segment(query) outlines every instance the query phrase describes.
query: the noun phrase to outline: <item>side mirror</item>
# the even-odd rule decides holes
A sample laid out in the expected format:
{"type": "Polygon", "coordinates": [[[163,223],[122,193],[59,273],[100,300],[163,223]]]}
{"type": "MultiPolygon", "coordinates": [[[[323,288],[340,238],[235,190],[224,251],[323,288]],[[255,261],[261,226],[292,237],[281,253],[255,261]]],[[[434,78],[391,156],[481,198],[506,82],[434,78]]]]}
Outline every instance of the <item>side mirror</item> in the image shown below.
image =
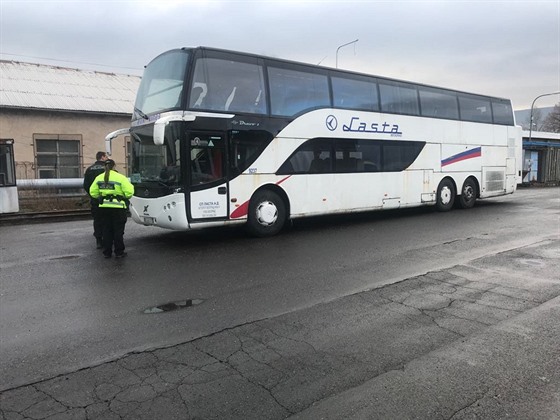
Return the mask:
{"type": "Polygon", "coordinates": [[[128,134],[130,129],[128,128],[124,128],[112,132],[108,134],[105,138],[105,146],[106,152],[110,157],[111,153],[111,143],[113,139],[119,136],[124,134],[128,134]]]}
{"type": "Polygon", "coordinates": [[[155,121],[154,126],[154,132],[153,136],[154,140],[154,144],[159,145],[163,145],[164,143],[166,126],[173,121],[194,121],[197,117],[194,115],[182,115],[179,114],[175,115],[167,115],[160,118],[155,121]]]}

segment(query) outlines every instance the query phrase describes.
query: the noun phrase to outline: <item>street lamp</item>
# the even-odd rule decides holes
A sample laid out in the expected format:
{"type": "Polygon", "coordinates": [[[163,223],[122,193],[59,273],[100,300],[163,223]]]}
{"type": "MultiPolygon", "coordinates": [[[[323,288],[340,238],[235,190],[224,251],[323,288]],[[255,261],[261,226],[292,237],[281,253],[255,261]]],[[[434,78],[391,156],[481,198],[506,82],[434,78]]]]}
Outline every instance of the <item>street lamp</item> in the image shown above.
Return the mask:
{"type": "Polygon", "coordinates": [[[560,94],[560,92],[552,92],[554,93],[549,93],[540,95],[536,97],[533,101],[531,106],[530,121],[529,140],[530,143],[531,141],[532,136],[533,116],[533,108],[536,101],[538,99],[545,96],[548,96],[560,94]]]}
{"type": "Polygon", "coordinates": [[[358,39],[355,40],[350,42],[349,42],[345,44],[341,45],[337,48],[336,55],[336,68],[338,68],[338,53],[341,48],[357,42],[360,40],[358,39]]]}

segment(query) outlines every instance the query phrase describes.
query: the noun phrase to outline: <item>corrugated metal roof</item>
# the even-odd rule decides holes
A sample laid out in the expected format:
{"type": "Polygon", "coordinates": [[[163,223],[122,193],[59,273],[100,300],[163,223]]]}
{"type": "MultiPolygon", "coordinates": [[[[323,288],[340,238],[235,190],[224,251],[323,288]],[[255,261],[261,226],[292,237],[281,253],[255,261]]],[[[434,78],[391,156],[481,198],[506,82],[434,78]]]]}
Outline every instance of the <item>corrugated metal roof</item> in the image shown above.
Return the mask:
{"type": "Polygon", "coordinates": [[[133,75],[124,75],[30,63],[0,60],[0,107],[32,108],[54,110],[96,112],[105,113],[132,114],[136,94],[141,78],[133,75]]]}

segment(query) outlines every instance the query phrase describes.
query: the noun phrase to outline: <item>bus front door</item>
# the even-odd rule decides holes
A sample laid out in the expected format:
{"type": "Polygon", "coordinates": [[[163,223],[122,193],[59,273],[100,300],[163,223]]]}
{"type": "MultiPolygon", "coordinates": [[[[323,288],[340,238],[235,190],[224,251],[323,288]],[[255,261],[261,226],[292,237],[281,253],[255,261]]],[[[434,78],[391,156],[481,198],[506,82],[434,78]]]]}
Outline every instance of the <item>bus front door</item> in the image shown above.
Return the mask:
{"type": "Polygon", "coordinates": [[[226,133],[208,132],[191,132],[187,134],[190,196],[189,215],[191,221],[196,222],[209,221],[219,219],[226,219],[228,215],[229,191],[227,178],[226,151],[226,133]]]}

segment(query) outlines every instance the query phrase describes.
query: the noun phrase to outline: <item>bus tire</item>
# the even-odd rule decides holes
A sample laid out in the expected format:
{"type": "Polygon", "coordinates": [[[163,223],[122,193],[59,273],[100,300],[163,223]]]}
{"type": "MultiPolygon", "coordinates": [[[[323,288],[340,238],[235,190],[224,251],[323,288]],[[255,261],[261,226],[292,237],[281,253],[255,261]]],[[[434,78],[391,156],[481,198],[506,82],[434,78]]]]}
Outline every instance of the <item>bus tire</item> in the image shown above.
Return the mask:
{"type": "Polygon", "coordinates": [[[453,206],[456,194],[454,184],[450,179],[446,178],[441,181],[439,185],[437,190],[436,205],[437,210],[442,212],[451,210],[453,206]]]}
{"type": "Polygon", "coordinates": [[[476,184],[472,178],[467,178],[464,183],[461,190],[461,194],[458,201],[460,208],[464,209],[468,209],[473,207],[477,198],[478,193],[476,184]]]}
{"type": "Polygon", "coordinates": [[[284,202],[276,192],[267,189],[256,192],[250,202],[247,225],[249,232],[254,236],[261,237],[272,236],[278,233],[284,226],[286,218],[286,207],[284,202]]]}

